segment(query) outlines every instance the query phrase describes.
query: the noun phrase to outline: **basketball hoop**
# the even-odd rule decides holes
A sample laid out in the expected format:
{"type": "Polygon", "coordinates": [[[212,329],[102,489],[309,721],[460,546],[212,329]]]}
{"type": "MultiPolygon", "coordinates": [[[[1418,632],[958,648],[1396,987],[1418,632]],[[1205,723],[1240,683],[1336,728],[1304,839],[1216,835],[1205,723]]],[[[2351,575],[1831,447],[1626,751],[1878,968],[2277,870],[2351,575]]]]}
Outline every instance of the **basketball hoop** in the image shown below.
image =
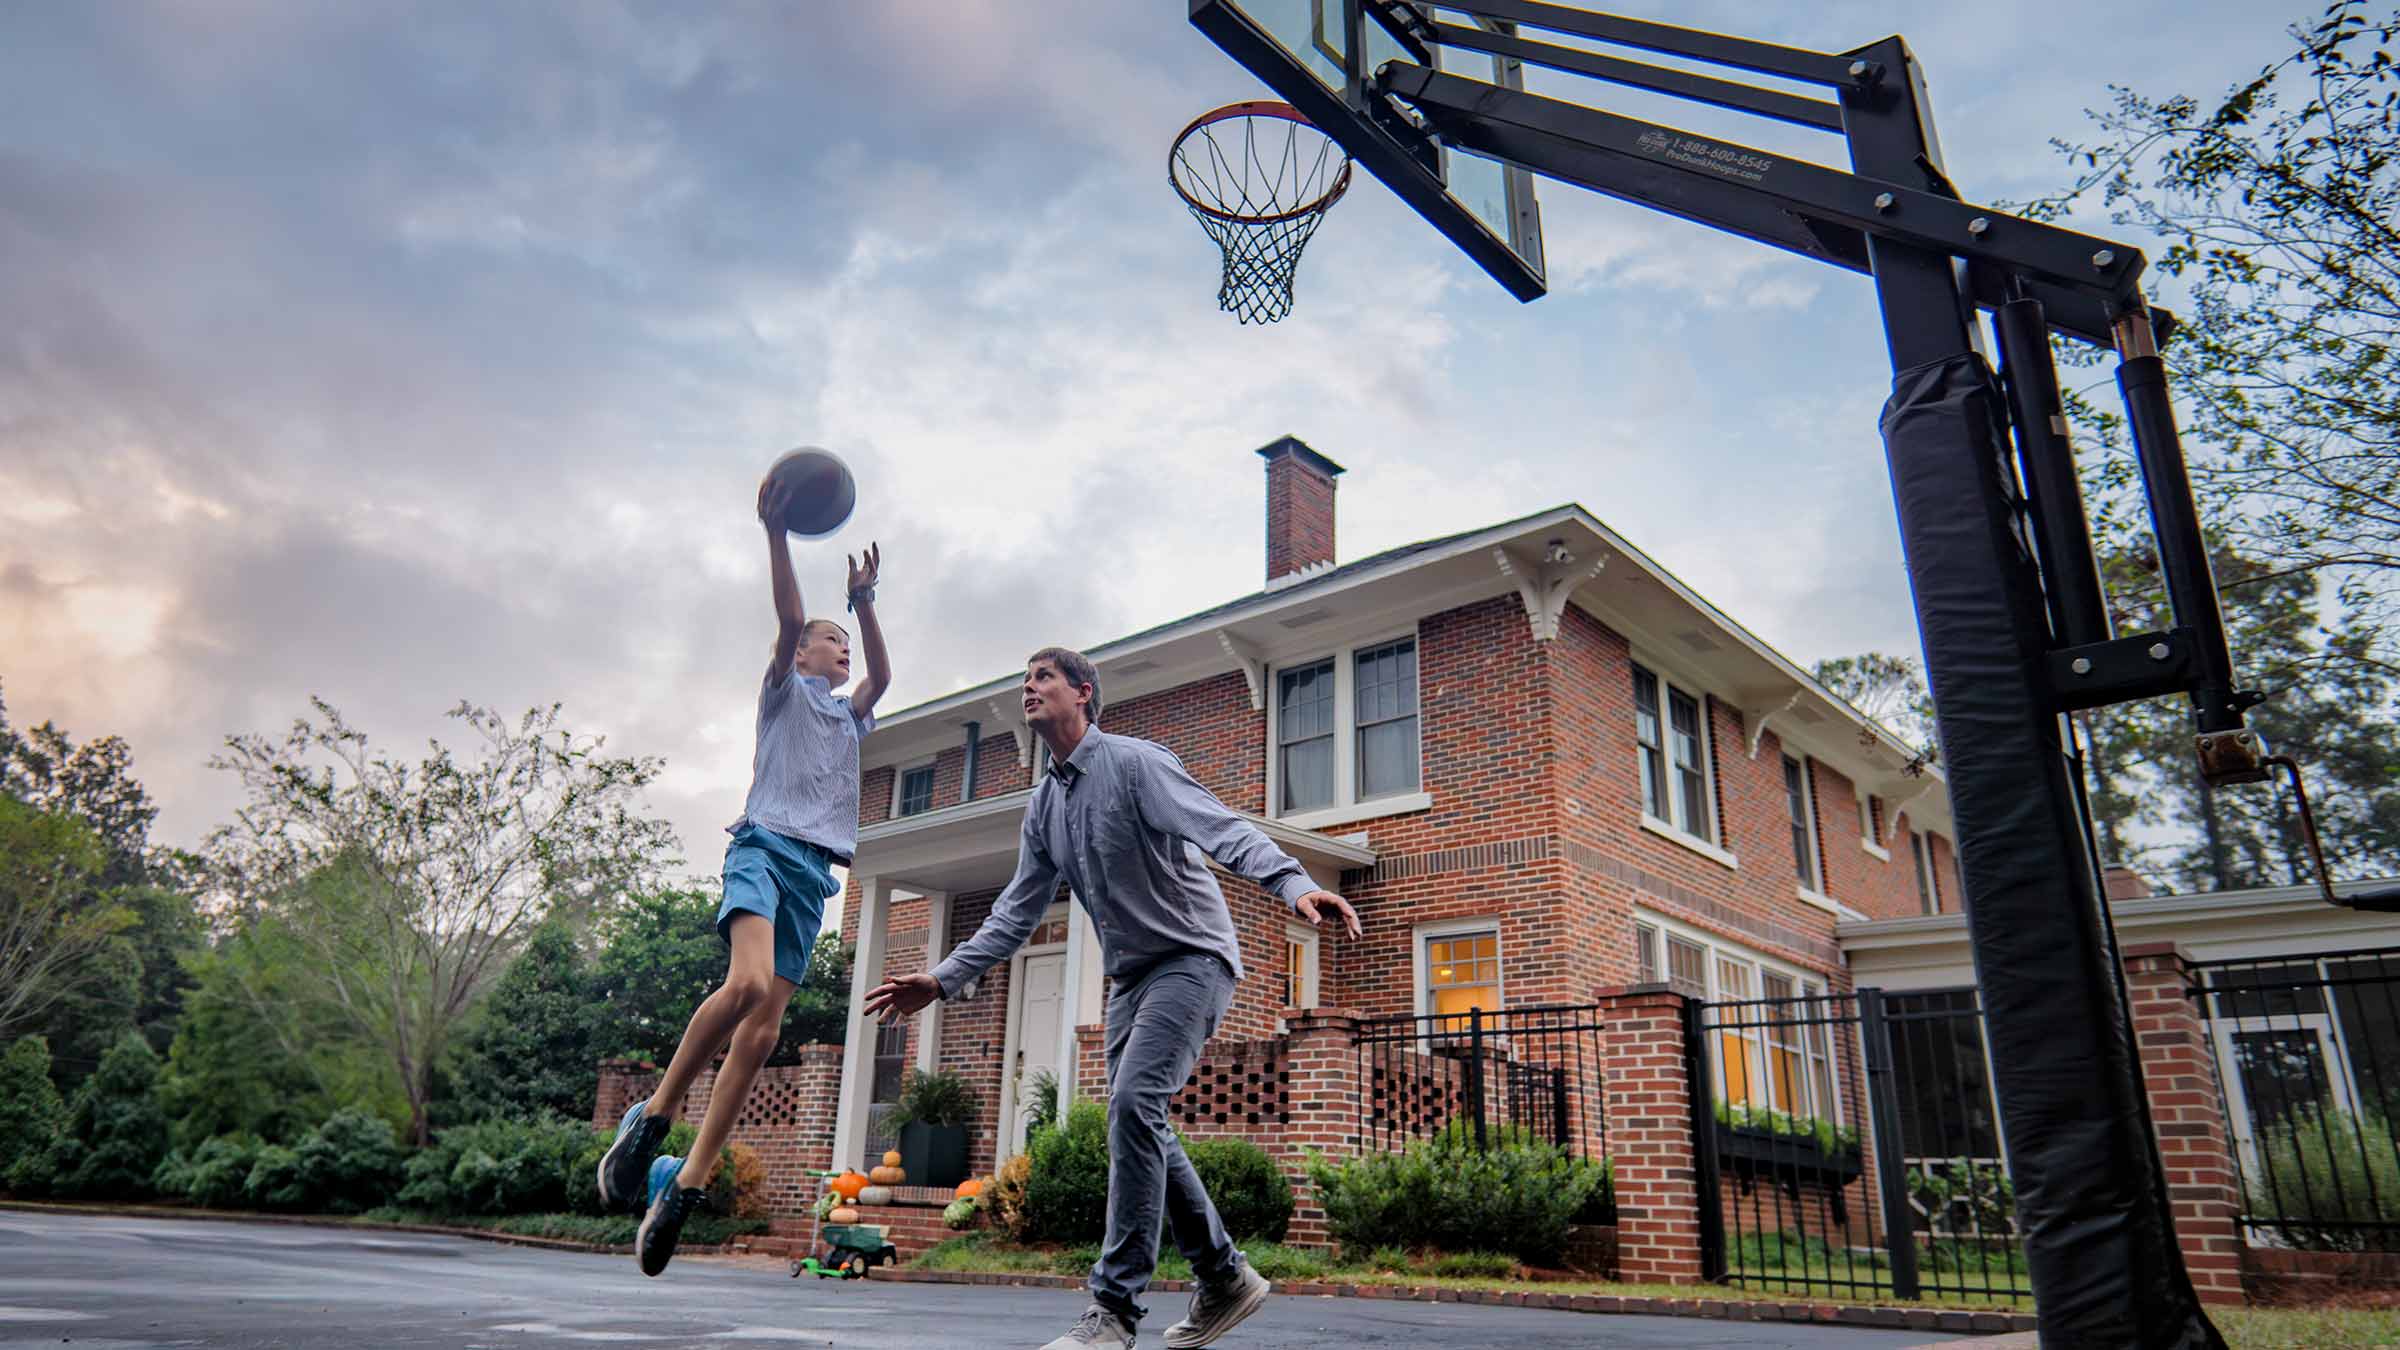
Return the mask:
{"type": "Polygon", "coordinates": [[[1302,252],[1326,212],[1350,186],[1351,163],[1338,145],[1287,103],[1251,100],[1218,108],[1194,120],[1174,139],[1169,158],[1170,184],[1223,254],[1219,307],[1245,322],[1273,322],[1287,316],[1293,306],[1293,282],[1302,252]]]}

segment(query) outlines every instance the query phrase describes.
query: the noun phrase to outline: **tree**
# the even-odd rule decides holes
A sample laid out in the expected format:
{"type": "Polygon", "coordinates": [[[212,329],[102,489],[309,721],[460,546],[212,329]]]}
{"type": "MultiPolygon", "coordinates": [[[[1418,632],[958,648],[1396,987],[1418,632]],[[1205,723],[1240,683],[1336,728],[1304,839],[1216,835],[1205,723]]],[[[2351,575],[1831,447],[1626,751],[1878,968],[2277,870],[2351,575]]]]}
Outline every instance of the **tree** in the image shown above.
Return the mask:
{"type": "Polygon", "coordinates": [[[150,1178],[167,1152],[168,1129],[154,1092],[160,1062],[141,1035],[127,1031],[77,1093],[66,1122],[51,1151],[46,1179],[47,1188],[61,1196],[127,1200],[150,1192],[150,1178]]]}
{"type": "Polygon", "coordinates": [[[452,1120],[469,1121],[493,1116],[541,1113],[586,1118],[593,1108],[598,1057],[595,1037],[603,1010],[593,997],[589,966],[571,931],[561,922],[544,924],[508,968],[463,1037],[454,1076],[455,1090],[443,1113],[452,1120]]]}
{"type": "Polygon", "coordinates": [[[171,1041],[183,991],[189,983],[181,958],[201,948],[206,927],[191,898],[186,855],[153,847],[147,837],[157,809],[131,770],[131,748],[114,735],[80,745],[50,721],[21,734],[11,728],[0,705],[0,794],[49,814],[72,818],[93,832],[106,856],[77,905],[87,912],[122,907],[132,914],[111,942],[80,966],[77,977],[52,996],[40,1028],[48,1037],[69,1082],[80,1081],[127,1025],[138,1027],[162,1053],[171,1041]]]}
{"type": "MultiPolygon", "coordinates": [[[[9,1140],[18,1157],[46,1158],[65,1119],[64,1103],[50,1076],[51,1056],[46,1042],[39,1036],[27,1036],[8,1044],[0,1054],[0,1137],[9,1140]]],[[[15,1159],[0,1160],[0,1181],[5,1181],[15,1159]]]]}
{"type": "MultiPolygon", "coordinates": [[[[602,948],[592,976],[595,1001],[601,1011],[594,1042],[601,1055],[665,1062],[673,1053],[694,1008],[724,979],[728,951],[714,924],[719,901],[699,890],[663,890],[634,898],[601,926],[602,948]]],[[[808,976],[786,1013],[774,1060],[786,1061],[809,1042],[843,1043],[848,1026],[851,950],[834,931],[821,936],[812,951],[808,976]]]]}
{"type": "Polygon", "coordinates": [[[158,1090],[178,1148],[195,1149],[214,1136],[239,1133],[272,1142],[295,1142],[307,1129],[346,1106],[366,1109],[402,1125],[410,1118],[392,1057],[383,1045],[362,1038],[356,1023],[310,993],[318,978],[308,967],[316,948],[291,936],[289,917],[265,914],[228,933],[191,963],[195,981],[166,1059],[158,1090]]]}
{"type": "MultiPolygon", "coordinates": [[[[2167,242],[2158,271],[2183,285],[2184,331],[2164,348],[2187,427],[2194,487],[2229,548],[2267,570],[2317,577],[2372,634],[2348,658],[2400,672],[2391,636],[2400,611],[2400,177],[2400,9],[2373,23],[2363,0],[2338,0],[2316,22],[2289,29],[2295,47],[2217,100],[2148,96],[2116,87],[2112,109],[2092,114],[2103,133],[2089,144],[2058,143],[2083,171],[2069,191],[2032,209],[2053,216],[2097,192],[2118,224],[2144,227],[2167,242]]],[[[2127,515],[2139,488],[2115,418],[2095,418],[2105,444],[2121,452],[2101,469],[2110,514],[2127,515]]]]}
{"type": "Polygon", "coordinates": [[[9,1037],[39,1023],[57,1002],[110,976],[105,957],[114,941],[135,919],[132,909],[110,901],[104,881],[108,852],[99,836],[72,817],[38,809],[11,796],[0,796],[0,1037],[9,1037]]]}
{"type": "Polygon", "coordinates": [[[602,742],[566,730],[557,704],[514,721],[462,702],[449,714],[478,741],[471,758],[435,741],[414,765],[381,754],[327,702],[312,699],[315,718],[302,717],[283,738],[232,736],[211,764],[238,776],[247,796],[233,823],[211,834],[207,850],[212,873],[241,915],[287,917],[286,934],[312,955],[301,996],[388,1052],[408,1100],[412,1140],[426,1142],[435,1077],[462,1019],[544,920],[585,923],[627,890],[648,883],[674,850],[668,825],[643,813],[642,790],[660,771],[656,758],[607,756],[602,742]]]}
{"type": "Polygon", "coordinates": [[[1810,674],[1868,718],[1921,749],[1928,763],[1941,762],[1932,702],[1917,656],[1892,656],[1871,650],[1856,656],[1831,658],[1815,662],[1810,674]]]}

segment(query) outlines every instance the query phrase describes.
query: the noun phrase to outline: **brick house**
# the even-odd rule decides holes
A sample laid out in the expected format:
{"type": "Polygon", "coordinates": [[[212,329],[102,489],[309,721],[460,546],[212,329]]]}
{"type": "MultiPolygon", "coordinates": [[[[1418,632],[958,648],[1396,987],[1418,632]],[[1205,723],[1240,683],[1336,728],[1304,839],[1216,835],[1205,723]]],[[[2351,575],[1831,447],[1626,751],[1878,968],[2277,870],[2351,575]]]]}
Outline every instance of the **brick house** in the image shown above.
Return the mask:
{"type": "MultiPolygon", "coordinates": [[[[2002,1168],[1943,775],[1575,504],[1334,564],[1337,464],[1289,436],[1266,446],[1265,584],[1250,595],[1086,650],[1102,674],[1107,729],[1157,740],[1360,912],[1363,940],[1321,939],[1250,885],[1221,875],[1249,972],[1177,1113],[1186,1134],[1252,1137],[1293,1170],[1304,1147],[1341,1152],[1438,1127],[1459,1112],[1463,1058],[1424,1031],[1573,1004],[1589,1058],[1550,1138],[1601,1145],[1615,1167],[1616,1222],[1590,1266],[1633,1280],[1724,1279],[1808,1296],[1896,1287],[1885,1271],[1853,1286],[1857,1250],[1961,1246],[1970,1236],[1927,1206],[1914,1176],[2002,1168]],[[1809,1118],[1850,1137],[1851,1156],[1776,1173],[1726,1109],[1809,1118]],[[1796,1231],[1828,1235],[1835,1268],[1743,1274],[1723,1246],[1796,1231]],[[1879,1045],[1894,1091],[1872,1092],[1865,1055],[1879,1045]]],[[[1089,920],[1064,892],[1028,945],[958,998],[887,1028],[863,1019],[862,995],[884,972],[925,969],[973,932],[1014,870],[1021,819],[1045,753],[1020,720],[1018,651],[994,653],[994,680],[884,717],[864,744],[859,845],[842,907],[842,937],[857,944],[848,1041],[767,1073],[735,1133],[768,1160],[778,1214],[797,1215],[816,1191],[811,1168],[865,1166],[892,1142],[884,1119],[908,1068],[956,1070],[978,1094],[968,1166],[982,1174],[1022,1148],[1029,1081],[1046,1070],[1077,1098],[1100,1098],[1103,977],[1089,920]]],[[[2184,1254],[2206,1299],[2234,1300],[2263,1283],[2400,1277],[2351,1252],[2308,1250],[2254,1200],[2273,1134],[2317,1106],[2400,1117],[2400,919],[2327,906],[2306,888],[2163,897],[2114,867],[2107,882],[2184,1254]]],[[[909,1252],[940,1239],[939,1193],[906,1190],[877,1216],[909,1252]]],[[[653,1080],[645,1065],[604,1064],[594,1121],[604,1127],[653,1080]]],[[[1948,1269],[1951,1294],[2010,1294],[1988,1271],[2007,1231],[1948,1269]]],[[[1294,1240],[1327,1236],[1304,1190],[1294,1240]]],[[[1024,652],[1069,635],[1025,633],[1024,652]]],[[[1520,1038],[1520,1066],[1546,1053],[1520,1038]]]]}
{"type": "MultiPolygon", "coordinates": [[[[1838,924],[1957,910],[1959,886],[1942,775],[1582,508],[1573,504],[1334,565],[1337,464],[1289,436],[1259,450],[1267,472],[1264,586],[1215,608],[1087,649],[1101,673],[1108,730],[1158,740],[1360,911],[1364,941],[1321,940],[1250,886],[1226,879],[1249,970],[1218,1043],[1248,1045],[1276,1038],[1294,1009],[1335,1008],[1366,1017],[1587,1002],[1595,989],[1656,981],[1711,998],[1781,997],[1849,988],[1838,924]]],[[[1098,953],[1083,912],[1064,897],[1027,948],[966,996],[879,1032],[855,1011],[876,971],[922,969],[972,932],[1013,869],[1024,805],[1044,752],[1019,719],[1013,652],[993,681],[884,717],[864,748],[861,834],[842,925],[860,954],[833,1156],[857,1161],[884,1143],[877,1117],[909,1065],[964,1073],[983,1102],[970,1165],[988,1170],[1022,1143],[1024,1081],[1047,1069],[1080,1096],[1099,1096],[1095,1037],[1103,1005],[1098,953]]],[[[1751,1044],[1735,1091],[1794,1114],[1839,1113],[1827,1048],[1751,1044]]],[[[1026,650],[1060,636],[1027,633],[1026,650]]]]}

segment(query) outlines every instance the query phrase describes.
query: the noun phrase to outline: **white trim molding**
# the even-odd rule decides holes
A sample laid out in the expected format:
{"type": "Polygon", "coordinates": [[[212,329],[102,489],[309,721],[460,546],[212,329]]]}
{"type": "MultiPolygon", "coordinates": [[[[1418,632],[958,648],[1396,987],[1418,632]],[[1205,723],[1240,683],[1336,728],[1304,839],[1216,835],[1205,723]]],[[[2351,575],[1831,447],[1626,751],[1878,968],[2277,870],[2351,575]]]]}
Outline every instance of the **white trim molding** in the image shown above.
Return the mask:
{"type": "Polygon", "coordinates": [[[1568,600],[1579,585],[1602,574],[1611,555],[1603,548],[1592,561],[1579,562],[1567,548],[1563,538],[1553,538],[1545,543],[1543,562],[1529,565],[1518,560],[1503,546],[1496,546],[1490,551],[1500,573],[1514,584],[1526,610],[1533,639],[1538,642],[1556,639],[1568,600]]]}
{"type": "Polygon", "coordinates": [[[1216,635],[1222,649],[1239,667],[1245,679],[1250,698],[1251,711],[1257,712],[1265,709],[1266,663],[1254,646],[1224,630],[1219,630],[1216,635]]]}

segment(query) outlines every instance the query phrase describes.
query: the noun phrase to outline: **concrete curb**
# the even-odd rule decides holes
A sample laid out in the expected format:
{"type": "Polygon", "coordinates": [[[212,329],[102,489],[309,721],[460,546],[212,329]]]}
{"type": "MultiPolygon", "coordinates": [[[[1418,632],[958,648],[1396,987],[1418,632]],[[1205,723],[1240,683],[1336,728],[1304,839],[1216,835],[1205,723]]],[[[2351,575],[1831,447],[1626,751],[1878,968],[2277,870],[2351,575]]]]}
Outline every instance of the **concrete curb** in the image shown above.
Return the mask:
{"type": "MultiPolygon", "coordinates": [[[[0,1209],[42,1213],[342,1228],[370,1232],[393,1232],[460,1237],[499,1244],[610,1255],[632,1255],[632,1244],[609,1245],[503,1232],[487,1229],[433,1225],[367,1222],[339,1216],[305,1215],[128,1205],[58,1204],[16,1200],[0,1200],[0,1209]]],[[[732,1255],[739,1238],[722,1245],[679,1247],[678,1255],[732,1255]]]]}
{"type": "MultiPolygon", "coordinates": [[[[1560,1293],[1532,1290],[1481,1290],[1436,1286],[1364,1285],[1315,1281],[1276,1281],[1275,1292],[1294,1296],[1323,1296],[1537,1308],[1580,1313],[1673,1316],[1738,1321],[1804,1323],[1965,1334],[1996,1334],[2036,1330],[2033,1314],[1731,1299],[1715,1297],[1672,1298],[1560,1293]]],[[[936,1271],[878,1268],[869,1273],[870,1280],[905,1283],[1013,1286],[1077,1290],[1086,1287],[1081,1278],[1046,1274],[936,1271]]],[[[1187,1292],[1188,1280],[1155,1280],[1150,1288],[1159,1292],[1187,1292]]]]}

